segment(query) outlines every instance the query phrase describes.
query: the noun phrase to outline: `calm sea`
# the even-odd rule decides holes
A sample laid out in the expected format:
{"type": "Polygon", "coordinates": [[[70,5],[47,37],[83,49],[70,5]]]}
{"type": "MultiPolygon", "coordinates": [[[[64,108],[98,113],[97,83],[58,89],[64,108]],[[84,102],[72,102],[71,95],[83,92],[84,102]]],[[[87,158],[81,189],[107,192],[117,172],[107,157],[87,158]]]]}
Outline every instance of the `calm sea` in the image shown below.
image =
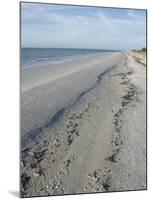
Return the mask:
{"type": "Polygon", "coordinates": [[[106,53],[113,52],[113,50],[104,50],[86,49],[76,49],[58,48],[21,48],[21,66],[24,67],[36,66],[36,65],[52,63],[64,63],[62,62],[73,60],[82,57],[91,56],[95,55],[99,53],[106,53]]]}

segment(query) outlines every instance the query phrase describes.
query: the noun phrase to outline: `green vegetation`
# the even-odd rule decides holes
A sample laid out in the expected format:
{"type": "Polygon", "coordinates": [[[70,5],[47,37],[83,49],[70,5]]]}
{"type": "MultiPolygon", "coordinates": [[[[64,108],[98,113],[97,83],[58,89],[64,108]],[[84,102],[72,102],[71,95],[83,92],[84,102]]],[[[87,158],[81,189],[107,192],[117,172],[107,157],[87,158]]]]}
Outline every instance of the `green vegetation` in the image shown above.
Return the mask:
{"type": "Polygon", "coordinates": [[[141,52],[147,52],[147,48],[143,47],[143,48],[137,51],[141,52]]]}
{"type": "Polygon", "coordinates": [[[140,49],[134,49],[131,51],[140,52],[146,53],[147,52],[147,48],[144,47],[140,49]]]}

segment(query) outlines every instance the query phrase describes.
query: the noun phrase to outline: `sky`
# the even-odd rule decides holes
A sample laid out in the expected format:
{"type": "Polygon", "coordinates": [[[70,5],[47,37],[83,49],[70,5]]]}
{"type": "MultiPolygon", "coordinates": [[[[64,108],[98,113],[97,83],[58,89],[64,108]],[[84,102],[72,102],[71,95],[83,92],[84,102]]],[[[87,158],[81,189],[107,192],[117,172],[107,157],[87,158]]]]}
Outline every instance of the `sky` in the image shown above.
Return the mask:
{"type": "Polygon", "coordinates": [[[22,47],[30,47],[53,48],[75,48],[98,49],[106,49],[123,50],[136,49],[144,47],[146,43],[146,11],[144,10],[125,9],[109,8],[91,7],[79,6],[57,5],[49,4],[27,3],[21,3],[21,43],[22,47]]]}

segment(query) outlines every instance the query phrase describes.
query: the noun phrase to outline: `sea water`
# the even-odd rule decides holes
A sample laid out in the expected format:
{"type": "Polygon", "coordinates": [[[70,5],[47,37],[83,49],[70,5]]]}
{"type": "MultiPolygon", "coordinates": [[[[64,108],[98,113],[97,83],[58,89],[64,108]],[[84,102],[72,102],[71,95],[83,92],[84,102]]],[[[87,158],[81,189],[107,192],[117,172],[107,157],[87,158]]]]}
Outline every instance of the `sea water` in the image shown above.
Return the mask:
{"type": "Polygon", "coordinates": [[[75,59],[84,57],[97,55],[99,53],[106,54],[112,52],[113,52],[113,50],[87,49],[82,49],[56,48],[21,48],[21,60],[20,58],[21,67],[29,67],[44,64],[48,64],[50,63],[55,64],[62,63],[66,61],[71,61],[75,59]]]}

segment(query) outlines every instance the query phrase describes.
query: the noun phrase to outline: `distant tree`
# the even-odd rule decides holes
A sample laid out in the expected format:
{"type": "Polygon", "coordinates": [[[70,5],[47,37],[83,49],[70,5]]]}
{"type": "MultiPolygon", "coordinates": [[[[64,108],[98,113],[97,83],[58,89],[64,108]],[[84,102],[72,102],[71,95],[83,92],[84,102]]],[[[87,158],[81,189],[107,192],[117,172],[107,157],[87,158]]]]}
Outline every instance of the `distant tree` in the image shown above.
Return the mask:
{"type": "Polygon", "coordinates": [[[147,48],[143,47],[141,50],[141,51],[146,52],[147,50],[147,48]]]}

